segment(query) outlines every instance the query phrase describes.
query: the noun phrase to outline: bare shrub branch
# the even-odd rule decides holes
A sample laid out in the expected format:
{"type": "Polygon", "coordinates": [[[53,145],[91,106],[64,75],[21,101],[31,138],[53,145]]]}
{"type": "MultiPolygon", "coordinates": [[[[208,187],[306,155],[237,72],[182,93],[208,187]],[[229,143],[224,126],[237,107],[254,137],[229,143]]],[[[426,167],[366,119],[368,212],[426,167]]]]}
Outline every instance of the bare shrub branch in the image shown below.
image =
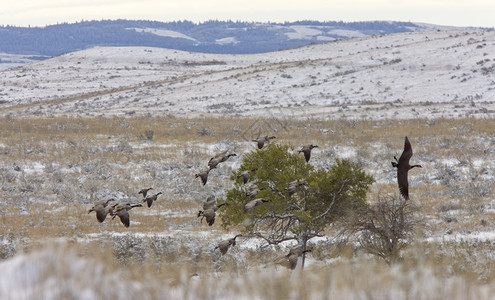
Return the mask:
{"type": "Polygon", "coordinates": [[[384,199],[379,197],[377,203],[368,206],[353,214],[352,217],[348,216],[342,220],[344,224],[341,234],[348,233],[354,234],[362,249],[371,254],[375,255],[384,259],[388,264],[396,262],[400,259],[400,251],[413,242],[415,228],[419,222],[415,216],[417,208],[413,203],[405,200],[399,196],[391,196],[384,199]]]}

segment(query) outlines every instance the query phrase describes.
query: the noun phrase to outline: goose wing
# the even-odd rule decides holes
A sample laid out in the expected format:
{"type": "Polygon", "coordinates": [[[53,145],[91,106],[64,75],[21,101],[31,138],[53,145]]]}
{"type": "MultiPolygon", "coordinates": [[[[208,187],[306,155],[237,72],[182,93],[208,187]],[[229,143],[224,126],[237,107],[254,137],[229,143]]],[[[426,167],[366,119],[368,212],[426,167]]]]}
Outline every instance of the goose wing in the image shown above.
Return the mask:
{"type": "Polygon", "coordinates": [[[231,245],[230,240],[224,240],[219,243],[217,247],[220,251],[222,255],[226,254],[230,246],[231,245]]]}
{"type": "Polygon", "coordinates": [[[258,198],[253,200],[252,200],[245,204],[244,209],[245,212],[247,212],[251,210],[257,206],[258,206],[266,202],[268,202],[268,200],[262,198],[258,198]]]}
{"type": "Polygon", "coordinates": [[[309,149],[303,149],[303,151],[302,151],[304,155],[306,162],[309,162],[311,155],[311,149],[307,148],[309,149]]]}
{"type": "Polygon", "coordinates": [[[148,191],[152,190],[152,188],[143,188],[145,189],[141,189],[138,193],[138,194],[142,194],[144,198],[147,196],[148,191]]]}
{"type": "Polygon", "coordinates": [[[291,254],[288,257],[289,267],[292,271],[293,270],[296,268],[299,256],[296,254],[291,254]]]}
{"type": "Polygon", "coordinates": [[[203,186],[204,185],[207,183],[208,177],[208,173],[202,173],[198,176],[200,176],[203,186]]]}
{"type": "Polygon", "coordinates": [[[213,209],[207,209],[209,210],[205,210],[203,214],[206,219],[207,224],[210,226],[214,225],[216,213],[215,212],[213,209]]]}
{"type": "Polygon", "coordinates": [[[297,152],[301,153],[301,151],[304,155],[306,162],[310,162],[309,161],[311,154],[311,148],[312,150],[311,146],[313,145],[305,145],[301,148],[302,149],[297,152]]]}
{"type": "Polygon", "coordinates": [[[195,173],[195,178],[200,177],[202,183],[204,186],[207,182],[210,169],[209,169],[202,171],[196,174],[195,173]]]}
{"type": "Polygon", "coordinates": [[[94,211],[96,211],[96,217],[98,221],[98,222],[102,223],[105,220],[108,213],[108,211],[107,209],[103,207],[100,207],[94,211]]]}
{"type": "Polygon", "coordinates": [[[230,153],[230,154],[227,155],[227,154],[224,155],[219,158],[220,160],[220,162],[224,162],[228,160],[231,156],[238,156],[234,153],[230,153]]]}
{"type": "Polygon", "coordinates": [[[290,264],[288,259],[286,255],[282,255],[274,259],[273,262],[275,264],[277,264],[287,268],[290,268],[290,264]]]}
{"type": "Polygon", "coordinates": [[[148,208],[149,207],[150,208],[152,206],[153,202],[156,198],[157,197],[148,197],[145,199],[147,203],[148,208]]]}
{"type": "Polygon", "coordinates": [[[412,157],[413,153],[412,147],[407,137],[407,135],[405,138],[404,149],[398,161],[399,165],[408,165],[409,163],[410,158],[412,157]]]}
{"type": "Polygon", "coordinates": [[[250,197],[251,198],[253,198],[261,191],[256,184],[252,183],[248,185],[247,184],[246,191],[246,195],[250,197]]]}
{"type": "Polygon", "coordinates": [[[289,255],[294,255],[301,256],[303,253],[303,249],[302,245],[298,245],[296,246],[291,248],[289,252],[289,255]]]}
{"type": "Polygon", "coordinates": [[[125,209],[120,209],[122,210],[118,210],[116,213],[119,217],[122,223],[125,227],[129,227],[130,225],[130,217],[128,211],[125,209]]]}
{"type": "Polygon", "coordinates": [[[222,152],[216,154],[213,158],[221,158],[225,157],[228,151],[229,150],[226,150],[222,152]]]}
{"type": "Polygon", "coordinates": [[[215,199],[216,198],[212,195],[208,197],[207,200],[203,205],[203,210],[205,211],[214,208],[216,203],[215,199]]]}
{"type": "Polygon", "coordinates": [[[241,178],[242,176],[243,180],[243,184],[245,184],[249,181],[250,175],[250,171],[248,170],[246,170],[242,172],[237,176],[237,178],[241,178]]]}
{"type": "Polygon", "coordinates": [[[262,149],[264,145],[265,140],[264,139],[262,140],[263,139],[258,139],[257,141],[257,145],[258,149],[262,149]]]}
{"type": "Polygon", "coordinates": [[[213,165],[215,166],[211,167],[209,168],[214,168],[214,167],[221,162],[222,162],[226,155],[228,151],[227,149],[226,151],[225,151],[218,153],[211,158],[210,159],[208,163],[209,167],[211,163],[213,165]]]}
{"type": "Polygon", "coordinates": [[[217,156],[213,157],[209,160],[208,165],[209,169],[217,168],[216,167],[217,165],[222,162],[223,156],[217,156]]]}

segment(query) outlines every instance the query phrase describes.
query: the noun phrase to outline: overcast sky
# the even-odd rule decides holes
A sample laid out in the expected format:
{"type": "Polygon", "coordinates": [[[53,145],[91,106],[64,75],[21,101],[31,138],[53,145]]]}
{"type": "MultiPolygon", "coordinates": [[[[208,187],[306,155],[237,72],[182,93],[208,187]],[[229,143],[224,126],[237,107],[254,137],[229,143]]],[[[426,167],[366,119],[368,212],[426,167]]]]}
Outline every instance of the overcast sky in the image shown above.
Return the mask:
{"type": "Polygon", "coordinates": [[[275,22],[306,20],[331,21],[371,21],[376,20],[421,22],[439,25],[495,27],[495,0],[306,0],[245,0],[241,1],[229,0],[117,0],[0,0],[0,25],[33,26],[43,26],[66,22],[70,23],[85,20],[120,19],[167,21],[187,20],[199,22],[215,19],[219,20],[275,22]]]}

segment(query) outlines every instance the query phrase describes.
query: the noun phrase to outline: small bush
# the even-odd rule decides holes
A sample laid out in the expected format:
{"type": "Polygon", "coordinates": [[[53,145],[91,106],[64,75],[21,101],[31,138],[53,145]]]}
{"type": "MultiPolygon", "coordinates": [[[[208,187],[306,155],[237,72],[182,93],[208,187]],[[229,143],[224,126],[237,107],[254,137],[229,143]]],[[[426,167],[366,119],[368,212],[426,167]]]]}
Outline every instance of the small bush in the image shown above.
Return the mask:
{"type": "Polygon", "coordinates": [[[357,235],[357,239],[362,249],[371,254],[375,255],[384,259],[388,264],[396,262],[400,259],[400,251],[412,243],[414,231],[418,222],[414,215],[417,210],[416,206],[410,202],[405,200],[399,196],[392,196],[387,199],[379,198],[376,204],[371,205],[361,210],[351,218],[347,219],[345,229],[353,231],[357,235]]]}

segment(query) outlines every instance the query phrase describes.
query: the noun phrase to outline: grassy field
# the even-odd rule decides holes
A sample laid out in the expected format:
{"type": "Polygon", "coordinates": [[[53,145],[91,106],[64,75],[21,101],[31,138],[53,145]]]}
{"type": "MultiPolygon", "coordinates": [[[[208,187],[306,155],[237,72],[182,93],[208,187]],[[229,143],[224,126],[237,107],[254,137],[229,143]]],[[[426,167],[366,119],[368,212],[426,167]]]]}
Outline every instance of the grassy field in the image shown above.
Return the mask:
{"type": "MultiPolygon", "coordinates": [[[[252,298],[269,299],[493,299],[495,275],[494,239],[495,225],[495,202],[492,195],[495,175],[493,119],[427,119],[366,121],[209,118],[189,118],[165,117],[89,118],[0,118],[0,239],[0,263],[7,267],[23,256],[41,269],[43,280],[54,278],[60,282],[60,291],[51,291],[46,297],[81,298],[88,287],[95,296],[103,299],[117,297],[124,299],[139,295],[141,299],[162,299],[167,297],[182,299],[252,298]],[[352,244],[344,244],[335,238],[336,228],[328,228],[327,239],[312,243],[314,250],[305,269],[291,272],[273,265],[271,261],[286,248],[268,247],[244,238],[224,256],[213,250],[218,241],[236,234],[222,230],[220,219],[210,228],[196,218],[202,202],[211,194],[221,199],[232,185],[229,176],[240,164],[243,154],[256,150],[252,138],[266,134],[276,136],[275,142],[299,146],[310,143],[320,145],[313,153],[310,163],[323,168],[330,166],[336,157],[346,157],[358,161],[366,172],[374,176],[376,181],[367,199],[372,204],[379,196],[398,194],[394,171],[389,162],[401,153],[406,134],[411,141],[414,151],[411,161],[424,167],[410,171],[410,199],[420,207],[418,218],[422,221],[413,244],[403,252],[402,262],[389,266],[380,259],[365,254],[352,244]],[[127,229],[116,219],[99,224],[94,215],[87,212],[94,201],[111,197],[139,201],[138,190],[151,186],[164,193],[151,208],[137,208],[131,211],[131,226],[127,229]],[[213,170],[205,187],[193,175],[206,167],[208,159],[217,152],[229,149],[239,155],[213,170]],[[122,292],[118,287],[128,287],[128,293],[122,292]],[[116,287],[105,290],[108,283],[116,287]]],[[[0,288],[2,298],[15,290],[15,286],[0,288]]],[[[27,291],[24,298],[34,298],[35,292],[31,295],[27,291]]]]}

